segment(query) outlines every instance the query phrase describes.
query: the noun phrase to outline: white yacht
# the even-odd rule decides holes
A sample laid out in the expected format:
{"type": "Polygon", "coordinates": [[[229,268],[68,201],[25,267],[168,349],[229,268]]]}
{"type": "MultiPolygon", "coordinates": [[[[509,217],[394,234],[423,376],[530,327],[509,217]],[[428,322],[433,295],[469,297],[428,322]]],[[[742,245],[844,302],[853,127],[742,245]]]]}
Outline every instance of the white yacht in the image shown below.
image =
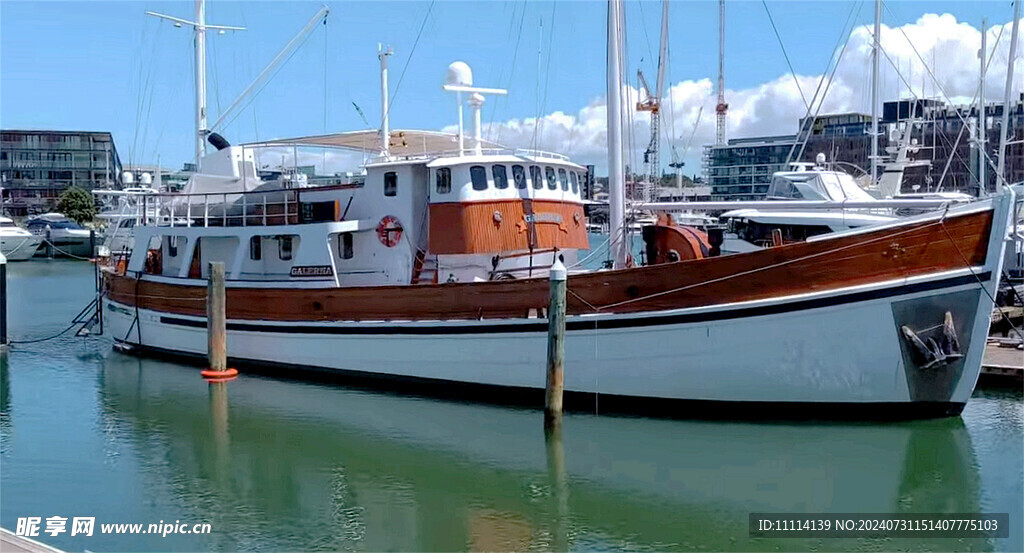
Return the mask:
{"type": "Polygon", "coordinates": [[[41,238],[21,228],[11,219],[7,217],[0,216],[0,251],[8,261],[20,261],[29,259],[35,254],[41,243],[41,238]]]}
{"type": "Polygon", "coordinates": [[[39,254],[44,252],[48,255],[52,252],[52,256],[85,257],[90,257],[92,254],[90,242],[90,231],[64,215],[60,213],[47,213],[27,220],[25,224],[28,231],[37,237],[45,243],[45,247],[39,249],[39,254]]]}
{"type": "Polygon", "coordinates": [[[825,168],[819,156],[819,163],[812,168],[797,163],[797,170],[775,173],[769,186],[766,200],[779,200],[779,208],[766,207],[737,209],[723,213],[719,218],[737,238],[756,246],[768,246],[781,238],[783,243],[803,241],[813,236],[863,227],[894,222],[898,219],[897,214],[888,209],[867,209],[803,210],[786,205],[787,201],[797,200],[865,203],[878,200],[858,185],[850,174],[825,168]]]}

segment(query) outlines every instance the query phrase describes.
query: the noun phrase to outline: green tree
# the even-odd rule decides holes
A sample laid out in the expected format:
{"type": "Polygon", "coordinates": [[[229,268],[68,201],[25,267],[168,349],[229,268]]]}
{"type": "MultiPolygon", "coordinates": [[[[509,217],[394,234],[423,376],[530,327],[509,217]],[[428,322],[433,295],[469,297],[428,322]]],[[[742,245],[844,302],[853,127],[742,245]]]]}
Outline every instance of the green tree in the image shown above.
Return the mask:
{"type": "Polygon", "coordinates": [[[66,189],[59,197],[57,207],[59,211],[69,218],[81,224],[93,220],[97,213],[97,208],[92,195],[88,192],[78,187],[73,186],[66,189]]]}

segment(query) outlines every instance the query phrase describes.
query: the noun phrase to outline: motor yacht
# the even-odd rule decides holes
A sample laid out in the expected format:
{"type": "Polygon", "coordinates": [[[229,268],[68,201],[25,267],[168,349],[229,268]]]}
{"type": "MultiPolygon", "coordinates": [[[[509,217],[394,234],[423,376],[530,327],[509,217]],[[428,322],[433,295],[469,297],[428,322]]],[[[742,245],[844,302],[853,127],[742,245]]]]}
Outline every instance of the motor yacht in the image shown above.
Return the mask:
{"type": "Polygon", "coordinates": [[[0,251],[8,261],[22,261],[31,258],[36,252],[42,242],[41,238],[20,227],[11,219],[7,217],[0,216],[0,251]]]}
{"type": "Polygon", "coordinates": [[[91,231],[60,213],[48,213],[25,220],[25,225],[29,232],[38,237],[43,243],[36,254],[58,257],[76,257],[87,258],[92,256],[92,244],[91,231]]]}

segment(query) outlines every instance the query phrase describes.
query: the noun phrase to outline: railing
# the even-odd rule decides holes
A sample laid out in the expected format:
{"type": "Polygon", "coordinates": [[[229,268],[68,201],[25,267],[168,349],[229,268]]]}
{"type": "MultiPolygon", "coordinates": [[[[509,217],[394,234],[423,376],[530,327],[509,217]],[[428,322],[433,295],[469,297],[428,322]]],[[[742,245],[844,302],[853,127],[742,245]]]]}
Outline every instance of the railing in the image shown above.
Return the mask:
{"type": "MultiPolygon", "coordinates": [[[[443,158],[453,158],[476,155],[478,151],[474,148],[470,147],[461,149],[450,150],[429,152],[420,152],[401,155],[376,155],[368,158],[368,163],[399,160],[406,161],[413,160],[443,158]]],[[[533,158],[537,160],[542,159],[547,159],[570,162],[570,157],[556,153],[533,149],[487,148],[482,148],[479,153],[483,155],[507,155],[533,158]]]]}
{"type": "Polygon", "coordinates": [[[186,194],[145,194],[138,197],[135,212],[136,224],[146,226],[191,227],[204,227],[265,226],[299,224],[305,219],[302,215],[301,191],[297,189],[278,189],[280,190],[186,194]]]}
{"type": "Polygon", "coordinates": [[[514,155],[525,156],[529,156],[539,158],[553,159],[563,161],[570,161],[569,157],[561,154],[535,149],[527,149],[519,148],[514,151],[514,155]]]}

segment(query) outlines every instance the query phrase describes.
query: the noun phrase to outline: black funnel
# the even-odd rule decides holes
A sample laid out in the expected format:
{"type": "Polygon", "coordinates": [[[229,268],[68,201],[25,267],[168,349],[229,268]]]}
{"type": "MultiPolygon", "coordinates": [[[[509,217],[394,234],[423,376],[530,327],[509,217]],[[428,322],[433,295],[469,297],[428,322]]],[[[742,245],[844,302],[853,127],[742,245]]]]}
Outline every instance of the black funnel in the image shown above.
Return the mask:
{"type": "Polygon", "coordinates": [[[218,150],[222,150],[226,148],[230,147],[230,143],[220,135],[216,133],[210,133],[208,137],[208,141],[218,150]]]}

